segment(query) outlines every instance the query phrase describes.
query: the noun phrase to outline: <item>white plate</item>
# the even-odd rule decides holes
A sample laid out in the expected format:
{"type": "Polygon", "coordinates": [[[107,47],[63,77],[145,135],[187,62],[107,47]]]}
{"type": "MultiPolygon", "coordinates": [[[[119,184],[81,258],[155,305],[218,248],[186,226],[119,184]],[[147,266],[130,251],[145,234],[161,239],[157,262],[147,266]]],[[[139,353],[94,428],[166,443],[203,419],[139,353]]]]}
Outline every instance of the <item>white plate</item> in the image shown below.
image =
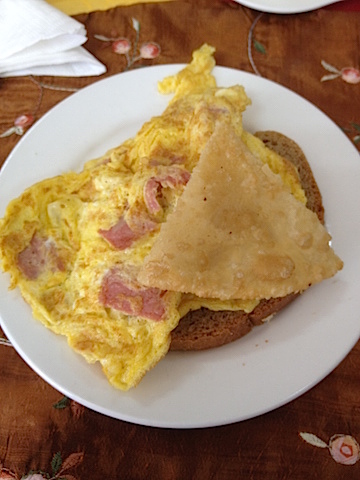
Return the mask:
{"type": "MultiPolygon", "coordinates": [[[[314,106],[296,94],[272,82],[251,74],[216,66],[215,73],[219,85],[227,86],[242,83],[253,102],[244,115],[244,123],[247,130],[275,129],[291,137],[302,146],[312,166],[325,200],[327,225],[333,236],[333,246],[345,263],[344,269],[332,279],[312,288],[282,312],[269,324],[255,329],[247,336],[233,344],[206,352],[188,353],[172,352],[147,375],[136,389],[126,393],[116,390],[110,386],[97,365],[89,365],[68,347],[65,339],[52,333],[32,318],[30,310],[17,291],[8,291],[8,275],[0,274],[0,312],[2,328],[24,360],[44,379],[62,393],[90,408],[115,418],[150,426],[181,428],[205,427],[226,424],[254,417],[283,405],[307,391],[333,370],[358,341],[360,330],[359,314],[360,228],[358,209],[360,201],[360,160],[356,149],[337,126],[314,106]]],[[[84,161],[100,155],[136,132],[141,125],[153,115],[162,113],[169,99],[157,93],[157,81],[179,70],[181,65],[165,65],[123,73],[100,81],[74,94],[54,108],[32,127],[20,141],[7,160],[0,174],[0,217],[9,200],[22,192],[25,187],[39,180],[71,169],[80,169],[84,161]]]]}
{"type": "Polygon", "coordinates": [[[289,14],[300,13],[309,11],[313,10],[335,3],[341,0],[234,0],[238,3],[253,9],[258,10],[262,12],[284,14],[289,14]]]}

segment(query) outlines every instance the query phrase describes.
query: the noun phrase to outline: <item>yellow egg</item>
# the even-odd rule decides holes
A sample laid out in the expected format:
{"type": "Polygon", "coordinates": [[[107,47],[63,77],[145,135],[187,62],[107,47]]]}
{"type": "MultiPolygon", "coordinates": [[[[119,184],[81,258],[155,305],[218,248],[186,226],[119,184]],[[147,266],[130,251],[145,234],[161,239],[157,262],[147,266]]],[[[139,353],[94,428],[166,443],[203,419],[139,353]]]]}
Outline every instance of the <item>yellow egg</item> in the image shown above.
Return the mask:
{"type": "Polygon", "coordinates": [[[137,282],[137,271],[150,250],[162,223],[175,205],[218,120],[230,122],[252,151],[282,177],[299,199],[305,197],[295,172],[289,171],[281,158],[269,150],[257,139],[242,129],[242,113],[250,103],[243,87],[238,85],[228,88],[217,87],[212,71],[214,66],[213,47],[205,45],[193,53],[193,61],[176,75],[159,82],[159,92],[173,95],[163,114],[149,120],[135,136],[98,159],[88,162],[81,173],[70,173],[43,181],[31,187],[9,204],[0,225],[0,253],[3,270],[11,273],[11,288],[19,287],[24,298],[31,305],[34,316],[55,333],[66,336],[68,343],[90,363],[99,362],[110,383],[119,389],[126,390],[136,385],[147,371],[158,363],[168,351],[171,332],[188,311],[204,307],[215,310],[229,309],[251,311],[259,301],[202,299],[194,296],[145,288],[137,282]]]}

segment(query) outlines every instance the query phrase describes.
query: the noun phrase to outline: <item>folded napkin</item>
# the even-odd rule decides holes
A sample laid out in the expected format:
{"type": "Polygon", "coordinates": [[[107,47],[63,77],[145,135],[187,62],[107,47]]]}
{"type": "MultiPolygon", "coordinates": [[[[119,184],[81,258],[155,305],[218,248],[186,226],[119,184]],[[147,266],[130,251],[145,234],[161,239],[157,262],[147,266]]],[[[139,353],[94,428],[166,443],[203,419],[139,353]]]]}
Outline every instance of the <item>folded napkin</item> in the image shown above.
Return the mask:
{"type": "Polygon", "coordinates": [[[38,75],[63,76],[89,76],[100,75],[106,71],[106,67],[95,58],[82,45],[87,41],[87,33],[84,25],[50,5],[44,0],[0,0],[0,77],[20,76],[33,74],[38,75]]]}
{"type": "Polygon", "coordinates": [[[127,6],[132,5],[138,3],[158,3],[172,0],[46,0],[51,4],[64,12],[69,15],[74,15],[84,13],[88,13],[97,10],[106,10],[114,7],[121,6],[127,6]]]}

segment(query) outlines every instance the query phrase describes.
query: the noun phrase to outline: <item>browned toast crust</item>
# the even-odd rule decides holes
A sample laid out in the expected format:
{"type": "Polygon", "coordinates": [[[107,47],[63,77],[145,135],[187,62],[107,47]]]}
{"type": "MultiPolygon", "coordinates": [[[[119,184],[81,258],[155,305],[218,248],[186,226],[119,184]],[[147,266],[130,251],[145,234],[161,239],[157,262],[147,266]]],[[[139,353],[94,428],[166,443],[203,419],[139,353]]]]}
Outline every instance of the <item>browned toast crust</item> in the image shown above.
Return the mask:
{"type": "MultiPolygon", "coordinates": [[[[185,351],[209,349],[227,344],[242,337],[251,331],[254,326],[261,325],[268,318],[278,312],[295,299],[299,294],[294,294],[281,298],[274,298],[262,301],[250,314],[243,311],[224,311],[216,312],[203,308],[190,312],[182,318],[176,329],[172,332],[170,350],[181,350],[185,351]]],[[[307,207],[316,213],[319,219],[323,224],[324,218],[324,211],[321,194],[312,172],[311,168],[301,148],[292,140],[278,132],[270,131],[265,131],[254,134],[259,138],[270,148],[294,164],[298,171],[301,182],[307,198],[307,207]]]]}
{"type": "Polygon", "coordinates": [[[277,132],[271,131],[265,131],[263,132],[258,132],[254,135],[262,140],[267,147],[275,151],[283,157],[291,162],[297,169],[307,200],[307,207],[316,213],[320,221],[324,224],[324,207],[323,207],[321,194],[310,166],[305,155],[299,146],[291,139],[277,132]]]}

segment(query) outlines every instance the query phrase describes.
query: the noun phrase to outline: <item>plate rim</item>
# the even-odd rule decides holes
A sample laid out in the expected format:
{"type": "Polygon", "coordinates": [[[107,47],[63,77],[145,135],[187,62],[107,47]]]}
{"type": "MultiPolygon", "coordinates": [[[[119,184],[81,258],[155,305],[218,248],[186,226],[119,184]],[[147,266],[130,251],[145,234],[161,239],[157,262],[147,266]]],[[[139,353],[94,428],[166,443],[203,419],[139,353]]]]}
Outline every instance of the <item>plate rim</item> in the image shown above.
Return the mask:
{"type": "Polygon", "coordinates": [[[287,14],[291,14],[304,13],[309,12],[339,2],[343,0],[306,0],[295,1],[289,5],[288,1],[281,0],[277,0],[277,4],[271,4],[269,5],[267,0],[234,0],[239,4],[259,11],[264,13],[287,14]]]}
{"type": "MultiPolygon", "coordinates": [[[[351,347],[348,351],[344,352],[337,364],[329,366],[328,370],[324,370],[323,375],[305,386],[298,391],[294,392],[292,396],[288,397],[281,402],[262,409],[254,415],[250,415],[233,419],[229,421],[221,422],[214,420],[214,422],[204,421],[187,423],[186,421],[163,422],[156,420],[137,419],[132,415],[121,415],[114,416],[113,411],[110,415],[108,409],[97,406],[78,395],[73,393],[67,388],[60,388],[56,381],[44,375],[40,367],[29,357],[27,353],[22,351],[21,347],[13,336],[11,331],[3,321],[1,311],[0,314],[0,321],[4,332],[8,337],[17,347],[18,353],[33,370],[48,383],[58,390],[66,393],[69,397],[74,399],[94,410],[111,417],[138,424],[152,426],[168,428],[203,428],[228,424],[245,420],[266,413],[286,404],[298,397],[310,389],[333,371],[336,366],[347,356],[359,339],[355,337],[351,347]]],[[[2,182],[4,167],[9,164],[19,148],[19,144],[23,145],[40,122],[46,122],[46,118],[61,105],[67,102],[71,102],[73,96],[86,90],[91,89],[100,82],[113,81],[115,77],[134,74],[134,71],[123,73],[119,73],[94,82],[78,92],[68,97],[47,112],[19,141],[6,160],[0,172],[0,185],[2,182]]],[[[277,88],[279,87],[298,97],[301,101],[310,105],[325,116],[328,121],[340,131],[351,146],[351,143],[330,118],[322,112],[319,108],[297,93],[291,90],[286,87],[266,78],[261,78],[260,82],[268,82],[277,88]]],[[[185,65],[180,63],[146,67],[145,72],[149,72],[148,68],[160,73],[163,70],[171,69],[174,71],[185,65]]],[[[214,72],[216,77],[216,72],[225,71],[231,71],[236,75],[246,74],[245,76],[260,78],[252,73],[239,70],[228,67],[216,66],[214,72]]],[[[136,74],[145,70],[136,70],[136,74]]],[[[358,153],[354,146],[353,147],[354,151],[358,153]]]]}

